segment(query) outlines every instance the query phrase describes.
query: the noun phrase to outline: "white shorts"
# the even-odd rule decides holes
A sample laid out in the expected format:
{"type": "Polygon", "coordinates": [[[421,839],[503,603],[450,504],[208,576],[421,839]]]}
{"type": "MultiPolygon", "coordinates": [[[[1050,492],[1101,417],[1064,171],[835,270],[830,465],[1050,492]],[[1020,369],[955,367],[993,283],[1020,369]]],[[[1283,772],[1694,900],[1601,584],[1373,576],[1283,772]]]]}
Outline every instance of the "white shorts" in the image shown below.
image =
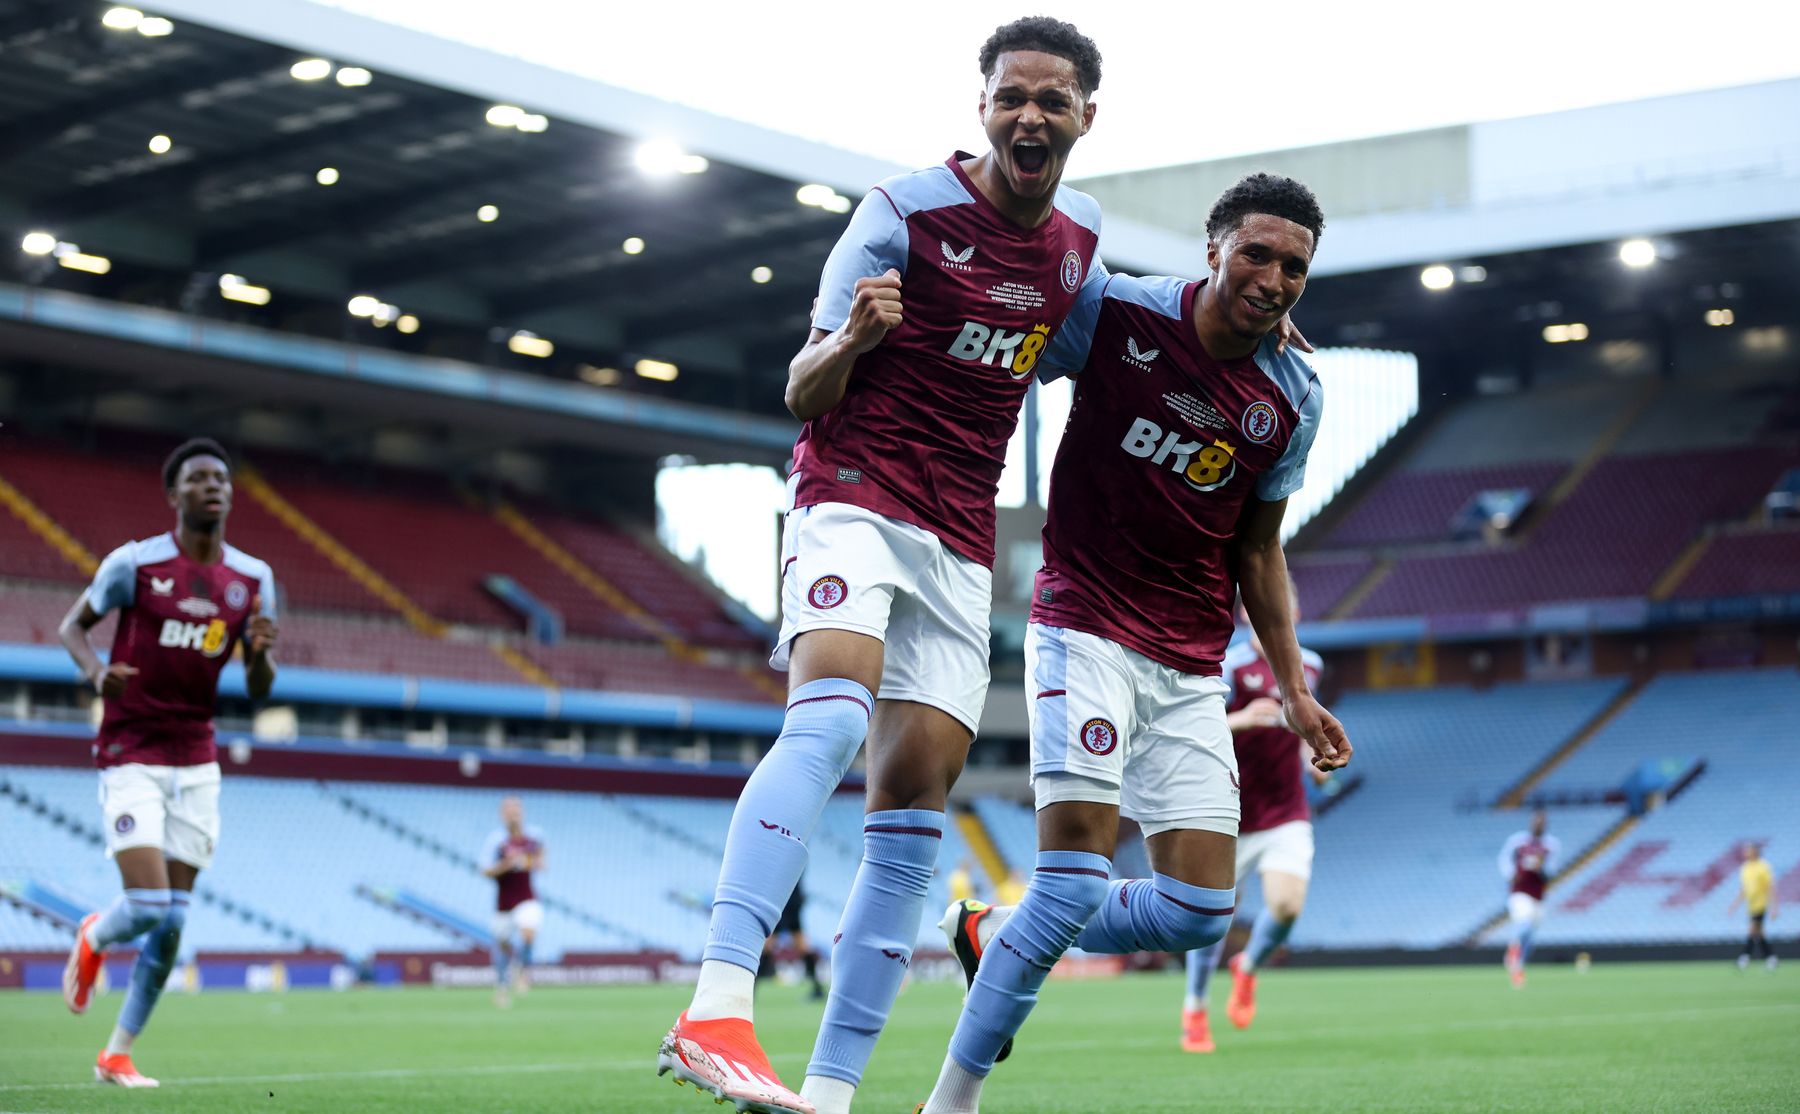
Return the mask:
{"type": "Polygon", "coordinates": [[[1520,892],[1513,892],[1508,896],[1507,905],[1509,918],[1513,924],[1529,923],[1534,926],[1542,919],[1542,903],[1528,894],[1520,892]]]}
{"type": "Polygon", "coordinates": [[[221,767],[214,762],[191,766],[128,764],[100,769],[99,798],[104,816],[108,855],[140,847],[160,847],[166,859],[180,861],[201,869],[210,868],[220,828],[219,801],[221,767]]]}
{"type": "Polygon", "coordinates": [[[543,920],[543,907],[538,900],[532,899],[520,903],[509,910],[497,912],[492,923],[492,930],[496,940],[509,941],[517,932],[529,930],[535,933],[541,927],[543,920]]]}
{"type": "Polygon", "coordinates": [[[788,511],[782,545],[782,626],[769,664],[780,671],[788,668],[792,640],[804,632],[823,629],[852,631],[882,640],[885,645],[883,673],[877,698],[918,702],[946,711],[974,734],[981,717],[989,680],[992,570],[951,550],[932,532],[849,504],[824,503],[788,511]]]}
{"type": "Polygon", "coordinates": [[[1035,623],[1027,625],[1025,649],[1033,779],[1037,808],[1067,800],[1119,805],[1122,814],[1139,822],[1147,836],[1171,829],[1201,829],[1235,836],[1240,816],[1235,752],[1224,712],[1228,687],[1221,678],[1196,675],[1160,663],[1105,638],[1035,623]]]}
{"type": "Polygon", "coordinates": [[[1299,819],[1286,822],[1265,830],[1240,834],[1237,845],[1236,877],[1240,886],[1251,873],[1277,872],[1308,880],[1314,855],[1314,833],[1310,820],[1299,819]]]}

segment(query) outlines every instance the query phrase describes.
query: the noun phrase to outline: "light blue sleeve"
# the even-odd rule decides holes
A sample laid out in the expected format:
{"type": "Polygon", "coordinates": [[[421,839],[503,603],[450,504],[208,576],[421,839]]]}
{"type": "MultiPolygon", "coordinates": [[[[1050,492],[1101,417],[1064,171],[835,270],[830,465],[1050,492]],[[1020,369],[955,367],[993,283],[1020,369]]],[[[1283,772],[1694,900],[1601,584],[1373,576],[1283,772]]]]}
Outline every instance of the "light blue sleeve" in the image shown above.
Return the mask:
{"type": "Polygon", "coordinates": [[[280,607],[278,588],[271,568],[265,563],[259,583],[259,601],[261,613],[272,620],[278,620],[280,607]]]}
{"type": "Polygon", "coordinates": [[[128,544],[112,551],[101,563],[92,583],[85,593],[85,600],[96,614],[103,615],[114,609],[130,607],[134,603],[137,569],[132,545],[128,544]]]}
{"type": "Polygon", "coordinates": [[[1111,276],[1096,257],[1068,315],[1045,349],[1039,363],[1038,378],[1040,382],[1050,382],[1065,375],[1078,376],[1087,362],[1099,316],[1111,276]]]}
{"type": "Polygon", "coordinates": [[[857,279],[882,275],[890,267],[905,275],[908,250],[908,229],[888,194],[880,187],[867,194],[852,216],[851,222],[830,253],[824,268],[812,324],[815,329],[833,332],[842,327],[848,319],[857,279]]]}
{"type": "Polygon", "coordinates": [[[1287,498],[1303,487],[1306,464],[1322,414],[1322,387],[1315,377],[1300,407],[1299,424],[1286,450],[1276,464],[1258,479],[1256,497],[1266,502],[1276,502],[1287,498]]]}

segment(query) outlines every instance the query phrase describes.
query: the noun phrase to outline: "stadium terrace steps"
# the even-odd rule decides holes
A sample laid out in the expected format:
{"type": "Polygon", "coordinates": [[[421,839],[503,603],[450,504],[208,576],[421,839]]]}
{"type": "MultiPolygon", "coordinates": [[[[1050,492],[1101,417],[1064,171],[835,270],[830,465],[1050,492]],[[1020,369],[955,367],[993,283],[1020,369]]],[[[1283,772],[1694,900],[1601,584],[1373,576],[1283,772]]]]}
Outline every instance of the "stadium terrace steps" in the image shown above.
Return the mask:
{"type": "MultiPolygon", "coordinates": [[[[1639,822],[1639,817],[1627,814],[1619,817],[1615,823],[1584,848],[1561,870],[1545,881],[1545,903],[1550,902],[1550,896],[1566,879],[1573,878],[1592,861],[1603,854],[1633,829],[1639,822]]],[[[1506,924],[1510,917],[1504,904],[1492,913],[1461,942],[1470,947],[1480,946],[1485,938],[1506,924]]]]}
{"type": "Polygon", "coordinates": [[[1682,573],[1664,598],[1698,598],[1739,596],[1800,591],[1800,523],[1755,530],[1716,531],[1686,569],[1676,570],[1682,573]]]}
{"type": "Polygon", "coordinates": [[[969,849],[988,875],[993,885],[997,886],[1007,879],[1010,867],[1016,867],[1030,874],[1025,868],[1035,864],[1035,855],[1027,858],[1022,866],[1017,860],[1010,861],[998,848],[983,814],[993,802],[986,798],[979,798],[973,807],[953,806],[955,823],[969,849]]]}
{"type": "MultiPolygon", "coordinates": [[[[679,661],[697,663],[705,660],[705,652],[685,639],[666,623],[640,606],[599,572],[531,522],[512,505],[501,501],[491,512],[496,520],[602,602],[642,628],[644,632],[661,643],[668,654],[679,661]]],[[[763,694],[773,699],[785,699],[786,687],[765,669],[745,664],[737,670],[763,694]]]]}
{"type": "Polygon", "coordinates": [[[1317,559],[1297,556],[1290,561],[1289,568],[1299,592],[1302,617],[1323,618],[1332,612],[1344,595],[1364,579],[1374,563],[1373,559],[1363,556],[1317,559]]]}
{"type": "Polygon", "coordinates": [[[450,941],[481,949],[490,949],[493,944],[492,934],[473,921],[452,910],[405,890],[359,884],[353,890],[357,896],[379,907],[411,919],[440,933],[450,941]]]}
{"type": "Polygon", "coordinates": [[[236,483],[286,527],[349,577],[423,633],[433,637],[442,637],[445,624],[428,614],[397,587],[374,570],[322,527],[274,489],[255,468],[245,464],[239,466],[236,483]]]}
{"type": "Polygon", "coordinates": [[[1523,461],[1512,464],[1438,471],[1403,470],[1388,475],[1346,514],[1322,544],[1332,549],[1352,549],[1374,546],[1419,544],[1448,541],[1451,519],[1474,495],[1482,491],[1523,487],[1542,498],[1568,469],[1564,461],[1523,461]]]}
{"type": "Polygon", "coordinates": [[[1632,682],[1563,744],[1550,754],[1500,797],[1495,807],[1506,809],[1517,809],[1523,806],[1527,795],[1586,743],[1597,735],[1637,697],[1647,682],[1640,679],[1632,682]]]}
{"type": "MultiPolygon", "coordinates": [[[[377,826],[397,838],[409,841],[454,865],[480,876],[483,867],[473,858],[342,790],[322,784],[324,791],[343,806],[346,811],[377,826]]],[[[589,927],[646,948],[652,946],[649,940],[614,922],[550,894],[538,893],[538,900],[548,909],[573,918],[589,927]]],[[[428,913],[445,921],[435,905],[412,901],[407,913],[428,913]]],[[[403,891],[392,891],[377,887],[375,891],[405,895],[403,891]]],[[[386,899],[370,898],[382,904],[386,899]]],[[[463,921],[458,913],[453,919],[463,921]]]]}
{"type": "MultiPolygon", "coordinates": [[[[93,771],[17,770],[0,775],[0,799],[12,801],[26,817],[18,833],[8,824],[7,850],[18,854],[25,862],[0,861],[0,874],[15,875],[27,867],[36,872],[55,871],[57,895],[64,903],[99,908],[111,900],[118,888],[117,874],[103,856],[104,840],[99,830],[78,818],[70,806],[70,796],[80,796],[91,809],[95,783],[93,771]],[[61,833],[62,839],[30,839],[33,827],[61,833]],[[79,869],[68,870],[70,857],[79,856],[79,869]],[[30,824],[31,815],[44,820],[43,826],[30,824]]],[[[224,931],[257,949],[314,949],[319,942],[293,925],[247,904],[217,885],[202,881],[192,892],[196,903],[190,911],[198,938],[210,931],[224,931]]],[[[43,898],[51,892],[41,889],[23,891],[43,898]]],[[[69,914],[66,904],[59,915],[69,914]]]]}
{"type": "Polygon", "coordinates": [[[1686,480],[1680,484],[1646,483],[1646,473],[1665,466],[1660,458],[1614,457],[1597,464],[1564,503],[1541,518],[1528,544],[1513,544],[1501,549],[1402,557],[1392,574],[1350,613],[1356,618],[1486,611],[1559,601],[1642,597],[1708,522],[1741,520],[1786,468],[1800,462],[1800,445],[1699,450],[1684,461],[1686,480]]]}
{"type": "MultiPolygon", "coordinates": [[[[96,557],[16,487],[0,476],[0,501],[12,515],[43,543],[84,576],[91,577],[99,565],[96,557]]],[[[9,568],[6,571],[22,571],[9,568]]]]}
{"type": "Polygon", "coordinates": [[[1342,594],[1325,617],[1332,620],[1347,618],[1384,584],[1393,571],[1396,563],[1393,558],[1384,556],[1372,562],[1359,580],[1342,594]]]}

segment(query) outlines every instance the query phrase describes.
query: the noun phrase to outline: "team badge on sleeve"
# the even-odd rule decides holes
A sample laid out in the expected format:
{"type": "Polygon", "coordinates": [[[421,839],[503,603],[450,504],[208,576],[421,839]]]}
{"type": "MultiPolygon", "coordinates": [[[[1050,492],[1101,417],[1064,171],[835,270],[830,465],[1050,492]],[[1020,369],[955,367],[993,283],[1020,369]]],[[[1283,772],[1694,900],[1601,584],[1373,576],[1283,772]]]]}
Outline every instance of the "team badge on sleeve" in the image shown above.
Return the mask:
{"type": "Polygon", "coordinates": [[[1061,281],[1067,291],[1073,293],[1077,291],[1080,285],[1082,277],[1082,263],[1079,253],[1072,249],[1064,255],[1061,267],[1061,281]]]}
{"type": "Polygon", "coordinates": [[[1257,444],[1265,444],[1274,437],[1278,424],[1277,415],[1272,405],[1265,401],[1259,400],[1251,404],[1244,413],[1242,421],[1242,430],[1248,439],[1257,444]]]}
{"type": "Polygon", "coordinates": [[[1097,717],[1086,721],[1081,730],[1081,742],[1085,749],[1098,756],[1104,756],[1112,752],[1117,744],[1117,733],[1113,724],[1106,719],[1097,717]]]}
{"type": "Polygon", "coordinates": [[[808,591],[808,599],[812,606],[819,609],[831,609],[841,604],[847,597],[848,592],[846,582],[840,577],[833,575],[826,575],[815,580],[808,591]]]}

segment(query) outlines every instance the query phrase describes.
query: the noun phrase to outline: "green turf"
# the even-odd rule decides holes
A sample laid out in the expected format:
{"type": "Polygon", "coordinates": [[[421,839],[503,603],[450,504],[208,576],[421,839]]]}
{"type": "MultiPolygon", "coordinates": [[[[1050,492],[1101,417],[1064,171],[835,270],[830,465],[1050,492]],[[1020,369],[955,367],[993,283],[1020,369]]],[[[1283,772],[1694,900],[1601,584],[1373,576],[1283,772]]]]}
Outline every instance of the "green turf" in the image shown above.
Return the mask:
{"type": "MultiPolygon", "coordinates": [[[[1017,1050],[989,1081],[984,1108],[989,1114],[1211,1111],[1792,1111],[1800,1108],[1800,970],[1744,973],[1720,964],[1538,968],[1524,992],[1511,991],[1498,968],[1273,972],[1262,981],[1261,1014],[1253,1030],[1239,1034],[1218,1018],[1216,1055],[1183,1055],[1175,1044],[1181,982],[1169,975],[1052,984],[1017,1050]]],[[[88,1017],[70,1018],[54,995],[0,993],[0,1111],[568,1111],[715,1111],[722,1108],[653,1074],[655,1044],[685,996],[677,987],[537,991],[503,1014],[481,992],[420,990],[169,996],[140,1044],[138,1064],[166,1084],[157,1092],[125,1092],[88,1083],[91,1060],[110,1028],[119,997],[102,997],[88,1017]]],[[[934,1081],[957,1008],[957,987],[922,983],[904,992],[861,1093],[858,1112],[909,1112],[934,1081]]],[[[760,996],[761,1031],[779,1070],[797,1086],[820,1010],[793,989],[776,986],[760,996]]]]}

